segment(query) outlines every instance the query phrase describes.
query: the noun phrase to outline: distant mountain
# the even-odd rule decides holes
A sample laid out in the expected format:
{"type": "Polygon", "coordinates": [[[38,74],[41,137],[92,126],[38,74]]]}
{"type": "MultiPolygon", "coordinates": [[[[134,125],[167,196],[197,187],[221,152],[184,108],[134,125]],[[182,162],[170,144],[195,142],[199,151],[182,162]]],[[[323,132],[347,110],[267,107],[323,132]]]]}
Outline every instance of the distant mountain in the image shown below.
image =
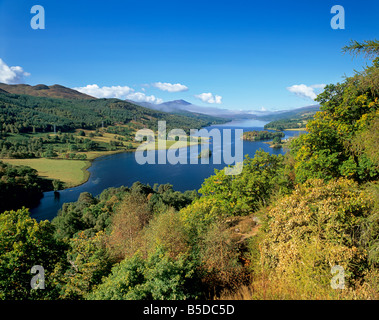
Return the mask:
{"type": "Polygon", "coordinates": [[[166,102],[159,104],[155,104],[147,102],[139,102],[130,100],[126,100],[128,101],[141,106],[156,110],[173,113],[179,112],[184,110],[187,111],[188,107],[192,105],[192,104],[184,100],[175,100],[166,102]]]}
{"type": "Polygon", "coordinates": [[[84,94],[72,89],[59,85],[55,85],[49,86],[41,84],[35,86],[31,86],[26,84],[8,85],[9,84],[0,83],[0,93],[4,91],[8,93],[17,94],[22,94],[40,97],[62,98],[67,99],[97,99],[93,97],[85,94],[84,94]]]}
{"type": "Polygon", "coordinates": [[[261,115],[257,115],[257,119],[267,121],[272,121],[286,119],[292,119],[306,117],[312,116],[318,111],[320,111],[320,105],[313,105],[309,106],[298,108],[291,110],[287,110],[272,112],[261,115]]]}
{"type": "Polygon", "coordinates": [[[192,104],[182,99],[178,100],[176,100],[165,102],[159,105],[169,108],[185,108],[191,106],[192,104]]]}
{"type": "Polygon", "coordinates": [[[175,101],[170,101],[159,104],[155,104],[146,102],[129,101],[135,104],[152,109],[172,113],[182,113],[187,112],[198,114],[202,114],[220,118],[233,119],[255,119],[265,121],[273,121],[287,118],[300,117],[304,115],[312,115],[319,111],[319,105],[314,105],[298,108],[292,110],[272,111],[255,111],[253,110],[249,111],[231,110],[215,107],[206,107],[194,105],[184,100],[173,100],[175,101]]]}
{"type": "MultiPolygon", "coordinates": [[[[131,102],[138,105],[152,109],[172,113],[178,113],[183,114],[183,112],[191,113],[196,114],[201,114],[219,118],[233,119],[241,116],[240,112],[221,108],[213,107],[208,107],[198,106],[190,103],[184,100],[174,100],[159,104],[155,104],[146,102],[142,102],[130,101],[131,102]]],[[[250,117],[252,116],[244,113],[244,117],[250,117]]]]}

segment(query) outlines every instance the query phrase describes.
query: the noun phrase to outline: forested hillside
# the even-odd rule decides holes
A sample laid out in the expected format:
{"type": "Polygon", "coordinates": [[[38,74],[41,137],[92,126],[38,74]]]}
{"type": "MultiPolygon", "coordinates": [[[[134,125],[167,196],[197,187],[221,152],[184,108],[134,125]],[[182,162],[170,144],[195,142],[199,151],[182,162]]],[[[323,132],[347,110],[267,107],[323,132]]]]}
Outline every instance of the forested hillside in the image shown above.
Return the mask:
{"type": "Polygon", "coordinates": [[[65,204],[54,221],[37,222],[30,217],[27,209],[3,212],[0,218],[0,299],[189,299],[379,299],[379,154],[377,146],[379,135],[379,42],[351,43],[345,50],[367,53],[373,58],[364,69],[340,83],[328,85],[316,100],[321,104],[320,110],[307,125],[307,133],[291,141],[290,151],[285,155],[274,155],[261,151],[244,160],[242,174],[234,176],[228,175],[222,170],[205,180],[199,192],[178,193],[169,185],[150,187],[136,182],[133,186],[105,190],[98,198],[84,192],[76,203],[65,204]],[[31,290],[30,285],[30,268],[36,261],[45,268],[46,290],[31,290]],[[334,266],[343,269],[344,289],[331,287],[334,266]]]}
{"type": "Polygon", "coordinates": [[[157,130],[157,121],[162,120],[166,120],[168,128],[180,128],[187,130],[219,122],[220,123],[226,121],[212,117],[202,118],[171,114],[149,109],[124,101],[117,99],[95,99],[91,100],[63,99],[52,98],[0,93],[0,127],[2,133],[14,132],[21,133],[44,132],[53,132],[54,124],[57,130],[64,132],[71,131],[78,128],[87,129],[95,129],[103,126],[107,126],[117,124],[127,124],[133,121],[139,123],[141,127],[147,127],[154,130],[157,130]]]}

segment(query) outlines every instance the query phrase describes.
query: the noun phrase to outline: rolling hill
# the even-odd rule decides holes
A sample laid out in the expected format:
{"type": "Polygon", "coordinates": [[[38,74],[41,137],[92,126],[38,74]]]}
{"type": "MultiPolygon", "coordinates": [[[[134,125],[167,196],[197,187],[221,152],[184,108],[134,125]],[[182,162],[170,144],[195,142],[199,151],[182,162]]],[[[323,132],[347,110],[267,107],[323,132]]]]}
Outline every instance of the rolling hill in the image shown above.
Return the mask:
{"type": "Polygon", "coordinates": [[[84,94],[72,89],[59,85],[55,85],[49,86],[41,84],[33,86],[25,84],[10,85],[2,83],[0,83],[0,92],[4,92],[15,94],[21,94],[39,97],[61,98],[68,99],[88,99],[86,100],[97,99],[93,97],[85,94],[84,94]]]}

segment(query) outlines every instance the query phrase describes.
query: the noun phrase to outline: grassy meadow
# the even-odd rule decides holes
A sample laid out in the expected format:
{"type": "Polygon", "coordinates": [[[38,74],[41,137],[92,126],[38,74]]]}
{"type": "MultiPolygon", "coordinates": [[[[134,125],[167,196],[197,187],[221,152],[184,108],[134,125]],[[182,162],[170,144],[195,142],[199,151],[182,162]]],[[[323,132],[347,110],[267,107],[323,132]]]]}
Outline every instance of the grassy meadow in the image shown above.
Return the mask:
{"type": "Polygon", "coordinates": [[[12,165],[21,166],[28,166],[38,171],[39,176],[50,179],[54,180],[56,179],[62,181],[65,185],[66,188],[74,187],[83,183],[87,181],[89,177],[89,173],[87,170],[90,165],[90,161],[78,160],[52,159],[41,158],[35,159],[0,159],[4,162],[12,165]]]}

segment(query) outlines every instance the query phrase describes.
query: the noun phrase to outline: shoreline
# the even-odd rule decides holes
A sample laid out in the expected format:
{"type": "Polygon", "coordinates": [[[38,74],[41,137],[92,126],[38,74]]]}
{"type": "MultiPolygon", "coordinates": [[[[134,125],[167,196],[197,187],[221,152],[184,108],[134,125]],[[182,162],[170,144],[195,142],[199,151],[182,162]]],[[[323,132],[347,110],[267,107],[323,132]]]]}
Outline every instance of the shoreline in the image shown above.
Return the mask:
{"type": "MultiPolygon", "coordinates": [[[[74,162],[78,161],[84,162],[85,165],[79,170],[83,173],[83,177],[78,183],[70,184],[70,182],[65,181],[58,179],[63,182],[65,186],[57,192],[78,187],[88,182],[92,174],[87,170],[91,168],[94,161],[103,157],[121,153],[137,152],[137,148],[135,149],[127,150],[101,151],[92,151],[86,152],[87,158],[86,160],[69,160],[61,158],[52,159],[46,158],[21,159],[5,158],[1,158],[0,161],[13,165],[18,166],[28,166],[36,170],[37,170],[39,177],[47,179],[56,180],[52,177],[41,175],[40,170],[36,169],[34,165],[26,162],[29,160],[35,161],[36,160],[67,161],[74,162]],[[26,163],[20,163],[14,164],[14,162],[18,162],[20,161],[26,163]]],[[[193,145],[198,145],[201,143],[195,142],[190,142],[185,146],[179,146],[178,149],[191,147],[189,146],[193,145]]],[[[166,150],[169,150],[172,145],[170,144],[166,144],[166,150]]],[[[149,150],[163,150],[156,145],[155,148],[149,150]]],[[[209,141],[206,141],[200,144],[209,143],[209,141]]],[[[47,192],[53,192],[53,190],[48,190],[47,192]]]]}
{"type": "Polygon", "coordinates": [[[81,182],[79,183],[66,188],[61,189],[61,190],[65,190],[77,187],[82,185],[89,181],[91,174],[88,170],[90,167],[91,169],[92,164],[95,160],[104,156],[127,152],[134,152],[130,150],[117,150],[115,151],[106,151],[106,154],[101,154],[93,157],[93,158],[85,160],[86,164],[86,166],[81,169],[83,173],[84,176],[81,182]]]}
{"type": "MultiPolygon", "coordinates": [[[[97,159],[107,156],[120,153],[135,152],[134,150],[116,150],[114,151],[107,151],[103,152],[106,154],[99,154],[97,155],[92,158],[85,160],[86,164],[87,165],[80,170],[82,171],[84,176],[81,182],[77,184],[69,186],[69,187],[58,190],[58,192],[61,191],[70,189],[78,187],[88,182],[90,178],[91,174],[87,169],[91,168],[93,162],[97,159]]],[[[99,153],[99,151],[94,151],[97,153],[99,153]]]]}
{"type": "Polygon", "coordinates": [[[280,130],[278,130],[274,128],[267,128],[264,130],[273,130],[278,132],[283,131],[306,131],[306,128],[291,128],[280,130]]]}
{"type": "Polygon", "coordinates": [[[284,131],[305,131],[308,129],[304,128],[293,128],[289,129],[284,129],[284,131]]]}
{"type": "MultiPolygon", "coordinates": [[[[0,161],[15,166],[28,166],[37,171],[39,177],[49,180],[59,180],[64,183],[64,187],[58,191],[66,190],[80,186],[87,182],[92,174],[88,170],[92,165],[93,161],[101,157],[119,153],[128,152],[134,152],[131,150],[117,150],[113,151],[97,151],[87,153],[87,160],[70,160],[62,158],[34,158],[24,159],[4,158],[0,158],[0,161]],[[66,164],[71,162],[76,164],[71,170],[66,170],[71,172],[71,174],[82,172],[83,176],[81,180],[78,182],[65,181],[61,178],[49,176],[49,173],[42,171],[41,166],[46,167],[45,163],[41,164],[41,163],[36,164],[32,162],[42,162],[47,161],[51,163],[57,161],[61,161],[66,163],[66,164]],[[81,164],[82,162],[83,164],[81,168],[75,167],[76,166],[81,164]]],[[[43,191],[46,192],[53,192],[53,190],[43,191]]]]}
{"type": "MultiPolygon", "coordinates": [[[[97,154],[101,152],[97,151],[93,152],[98,155],[95,155],[89,159],[85,160],[88,164],[84,167],[82,169],[84,176],[83,180],[78,184],[77,185],[69,186],[71,187],[61,189],[61,190],[65,190],[77,187],[82,185],[89,181],[91,174],[88,170],[92,165],[92,161],[93,162],[97,159],[107,156],[121,153],[136,152],[137,150],[138,149],[134,149],[130,150],[122,150],[108,151],[104,151],[104,154],[97,154]]],[[[190,142],[185,146],[178,147],[178,149],[184,148],[188,148],[193,145],[197,145],[209,143],[209,141],[205,141],[201,143],[195,142],[190,142]]],[[[160,149],[156,146],[155,145],[155,149],[147,149],[150,150],[156,150],[154,151],[163,150],[168,150],[173,146],[171,145],[166,145],[166,149],[160,149]]]]}

